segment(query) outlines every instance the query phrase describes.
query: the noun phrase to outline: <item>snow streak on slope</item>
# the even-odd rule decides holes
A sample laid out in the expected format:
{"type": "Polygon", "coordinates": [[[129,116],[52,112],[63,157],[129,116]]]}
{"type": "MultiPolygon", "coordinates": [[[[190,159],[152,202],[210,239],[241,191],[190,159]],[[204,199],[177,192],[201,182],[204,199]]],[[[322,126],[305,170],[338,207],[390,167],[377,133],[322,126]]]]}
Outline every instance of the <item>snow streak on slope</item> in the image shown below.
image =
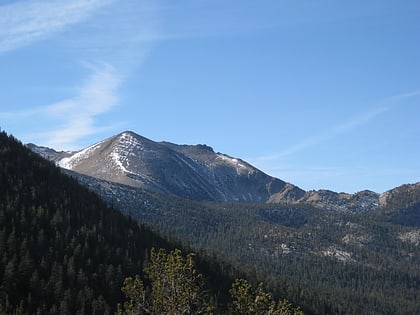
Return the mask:
{"type": "Polygon", "coordinates": [[[217,154],[217,157],[222,160],[234,166],[236,169],[237,174],[239,175],[243,173],[248,172],[248,174],[251,174],[255,171],[244,163],[243,163],[239,160],[235,158],[233,158],[223,154],[217,154]]]}
{"type": "Polygon", "coordinates": [[[57,164],[61,167],[63,168],[72,170],[79,162],[90,157],[94,155],[95,151],[101,147],[101,144],[105,142],[105,140],[80,151],[69,157],[61,159],[57,164]]]}
{"type": "Polygon", "coordinates": [[[130,156],[135,158],[139,151],[143,151],[144,149],[143,145],[134,137],[130,133],[126,132],[120,135],[118,143],[112,151],[110,155],[113,161],[117,167],[121,170],[126,173],[133,173],[128,169],[130,165],[130,156]]]}

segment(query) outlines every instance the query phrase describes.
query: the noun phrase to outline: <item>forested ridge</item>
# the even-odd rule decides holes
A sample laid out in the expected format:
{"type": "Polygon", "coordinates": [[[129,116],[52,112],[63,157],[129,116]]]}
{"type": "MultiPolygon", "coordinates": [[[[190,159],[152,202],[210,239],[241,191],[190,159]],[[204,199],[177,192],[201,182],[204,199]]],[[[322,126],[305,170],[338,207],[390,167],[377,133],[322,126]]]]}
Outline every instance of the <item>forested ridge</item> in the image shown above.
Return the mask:
{"type": "Polygon", "coordinates": [[[328,212],[309,206],[197,202],[99,181],[74,175],[91,189],[84,188],[60,169],[26,149],[22,144],[2,131],[0,135],[0,314],[113,314],[118,304],[127,298],[121,290],[127,278],[139,274],[148,288],[150,284],[144,271],[150,260],[151,248],[182,249],[185,254],[194,250],[198,270],[205,276],[205,291],[209,294],[212,307],[216,313],[232,312],[232,283],[236,284],[238,289],[265,295],[258,283],[264,282],[264,290],[274,293],[272,302],[286,298],[309,314],[420,314],[420,280],[417,217],[419,207],[416,198],[400,202],[396,199],[385,208],[378,211],[356,214],[328,212]],[[234,282],[238,278],[246,278],[254,289],[243,282],[234,282]],[[402,210],[395,205],[408,205],[402,210]],[[95,190],[102,198],[88,190],[95,190]]]}
{"type": "Polygon", "coordinates": [[[170,247],[169,243],[154,233],[117,211],[106,206],[98,197],[81,186],[73,179],[63,175],[59,169],[49,162],[32,153],[21,144],[9,137],[4,132],[0,134],[0,313],[10,314],[14,312],[25,314],[61,314],[70,313],[91,314],[110,314],[123,296],[120,290],[124,277],[138,273],[152,247],[170,247]]]}
{"type": "Polygon", "coordinates": [[[74,174],[79,180],[102,196],[105,200],[148,225],[157,229],[165,235],[176,235],[179,239],[187,240],[195,251],[205,250],[215,256],[217,261],[225,261],[236,267],[253,283],[263,282],[278,297],[284,297],[302,308],[308,314],[420,314],[420,253],[419,249],[420,231],[416,227],[419,195],[412,195],[408,201],[405,194],[393,198],[386,208],[359,213],[327,211],[308,205],[254,204],[198,202],[105,182],[74,174]],[[401,225],[397,220],[403,215],[404,220],[401,225]]]}
{"type": "MultiPolygon", "coordinates": [[[[105,204],[98,196],[79,184],[76,180],[62,173],[61,169],[32,152],[17,140],[1,131],[0,136],[0,314],[115,314],[118,305],[124,303],[126,282],[135,275],[143,276],[154,249],[158,250],[180,248],[187,252],[189,248],[180,244],[178,240],[169,240],[105,204]]],[[[214,255],[202,252],[194,257],[194,267],[202,280],[202,293],[207,299],[209,314],[239,314],[227,306],[231,299],[229,291],[235,278],[245,275],[231,265],[217,261],[214,255]]],[[[302,314],[298,310],[282,302],[276,314],[302,314]]],[[[154,274],[164,275],[168,272],[159,264],[154,274]]],[[[265,292],[264,297],[269,297],[266,307],[278,306],[265,292]]],[[[173,314],[196,314],[183,312],[173,314]]],[[[180,256],[181,250],[174,251],[180,256]]],[[[161,314],[157,311],[150,314],[161,314]]]]}
{"type": "Polygon", "coordinates": [[[92,314],[110,314],[115,310],[117,304],[122,298],[121,286],[125,277],[140,272],[152,247],[171,248],[171,244],[146,228],[115,210],[106,206],[96,195],[81,186],[73,179],[61,173],[60,169],[33,153],[3,132],[0,137],[0,313],[8,314],[17,313],[62,314],[69,313],[92,314]]]}

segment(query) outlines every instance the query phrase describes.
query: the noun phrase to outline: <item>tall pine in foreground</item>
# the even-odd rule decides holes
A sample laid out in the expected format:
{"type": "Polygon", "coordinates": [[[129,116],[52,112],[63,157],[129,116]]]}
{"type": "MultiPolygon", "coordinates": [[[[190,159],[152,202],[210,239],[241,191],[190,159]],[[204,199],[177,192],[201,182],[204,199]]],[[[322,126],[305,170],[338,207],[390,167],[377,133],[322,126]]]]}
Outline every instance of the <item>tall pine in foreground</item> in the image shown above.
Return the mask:
{"type": "Polygon", "coordinates": [[[147,229],[142,227],[119,212],[108,207],[94,194],[88,191],[71,178],[62,174],[60,169],[30,151],[15,139],[1,131],[0,136],[0,314],[113,314],[122,298],[121,286],[125,277],[132,275],[142,268],[152,247],[169,247],[168,243],[147,229]]]}

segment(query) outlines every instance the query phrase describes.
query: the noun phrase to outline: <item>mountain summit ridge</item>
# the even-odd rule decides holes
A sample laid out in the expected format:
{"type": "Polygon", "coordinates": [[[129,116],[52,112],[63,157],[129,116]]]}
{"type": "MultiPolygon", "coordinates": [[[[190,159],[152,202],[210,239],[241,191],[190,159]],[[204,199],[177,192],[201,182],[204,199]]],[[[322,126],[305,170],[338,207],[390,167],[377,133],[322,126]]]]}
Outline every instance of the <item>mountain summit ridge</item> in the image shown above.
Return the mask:
{"type": "Polygon", "coordinates": [[[354,194],[340,193],[328,190],[317,190],[305,191],[297,186],[274,177],[270,176],[243,160],[219,152],[215,152],[212,147],[202,144],[195,145],[177,144],[163,141],[155,142],[132,131],[125,131],[98,142],[81,150],[72,152],[58,152],[53,149],[28,144],[29,148],[63,168],[99,179],[190,199],[226,202],[259,202],[295,204],[300,203],[310,204],[319,208],[334,211],[346,211],[357,212],[374,210],[381,206],[386,195],[366,190],[354,194]]]}
{"type": "Polygon", "coordinates": [[[58,152],[54,155],[51,149],[40,149],[34,145],[29,145],[32,150],[41,154],[47,152],[46,157],[55,162],[60,167],[100,179],[154,191],[171,194],[190,199],[235,202],[266,202],[274,193],[282,193],[287,199],[295,200],[297,195],[305,193],[300,188],[276,178],[269,176],[243,160],[215,151],[207,145],[180,145],[168,142],[156,142],[130,131],[126,131],[101,141],[79,151],[73,152],[58,152]]]}

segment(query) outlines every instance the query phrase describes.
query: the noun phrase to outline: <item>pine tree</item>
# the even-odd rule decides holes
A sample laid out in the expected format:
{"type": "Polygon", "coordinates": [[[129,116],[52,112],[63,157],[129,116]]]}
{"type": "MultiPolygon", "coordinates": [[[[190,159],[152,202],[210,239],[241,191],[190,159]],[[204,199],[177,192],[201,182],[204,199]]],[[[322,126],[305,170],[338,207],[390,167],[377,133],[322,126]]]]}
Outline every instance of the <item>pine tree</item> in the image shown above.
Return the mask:
{"type": "Polygon", "coordinates": [[[119,305],[119,309],[117,314],[126,314],[126,315],[147,313],[156,314],[189,315],[190,314],[207,314],[211,313],[211,308],[209,305],[209,299],[204,289],[204,281],[203,277],[196,269],[194,259],[194,255],[190,254],[184,257],[178,249],[174,250],[169,253],[162,249],[158,251],[152,249],[150,257],[150,263],[144,270],[151,283],[151,291],[149,292],[145,289],[144,285],[139,276],[132,278],[126,278],[122,290],[128,299],[123,306],[119,305]]]}
{"type": "MultiPolygon", "coordinates": [[[[165,314],[176,315],[203,314],[212,314],[214,308],[210,306],[210,300],[204,288],[204,277],[195,269],[194,255],[190,254],[184,257],[178,248],[168,253],[162,249],[157,251],[152,249],[150,256],[150,263],[144,269],[151,287],[147,288],[139,276],[125,278],[122,290],[127,300],[122,304],[118,305],[117,315],[165,314]]],[[[255,289],[246,280],[240,279],[233,283],[230,291],[232,300],[229,310],[229,314],[236,315],[303,315],[299,308],[295,308],[286,300],[276,303],[271,294],[264,291],[262,283],[255,289]]]]}
{"type": "Polygon", "coordinates": [[[232,314],[237,315],[241,314],[242,315],[303,315],[299,308],[293,308],[291,304],[286,300],[276,303],[271,295],[263,290],[263,285],[261,282],[254,291],[253,287],[245,279],[238,279],[233,283],[230,291],[232,298],[232,303],[230,309],[232,314]]]}

